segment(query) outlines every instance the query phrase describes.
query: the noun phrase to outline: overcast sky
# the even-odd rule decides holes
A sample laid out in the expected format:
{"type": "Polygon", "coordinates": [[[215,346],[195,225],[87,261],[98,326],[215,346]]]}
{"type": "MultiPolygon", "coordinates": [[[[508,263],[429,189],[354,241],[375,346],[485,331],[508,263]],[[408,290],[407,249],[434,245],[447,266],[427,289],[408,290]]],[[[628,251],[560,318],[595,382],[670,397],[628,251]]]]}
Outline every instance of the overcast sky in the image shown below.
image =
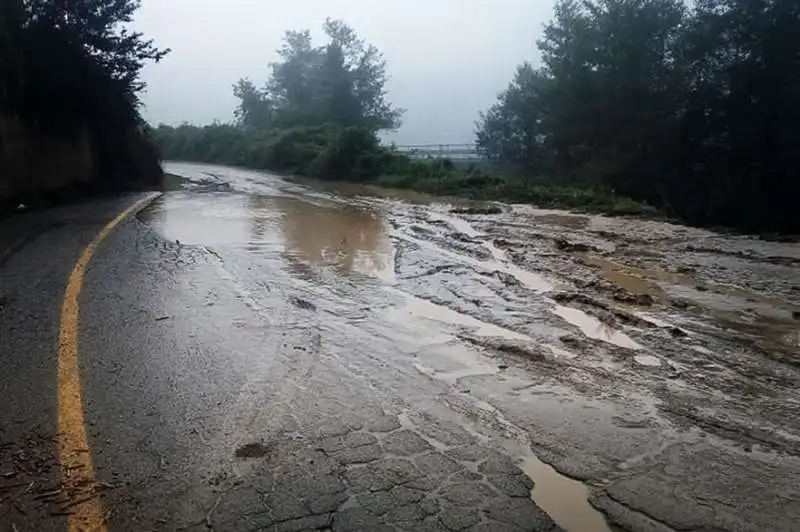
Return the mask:
{"type": "Polygon", "coordinates": [[[145,118],[153,124],[205,123],[230,120],[237,102],[230,87],[239,77],[251,77],[260,87],[268,74],[267,64],[274,59],[285,29],[310,29],[322,44],[320,27],[327,16],[345,20],[360,36],[383,51],[391,78],[388,87],[390,101],[407,110],[402,128],[391,137],[400,144],[471,142],[478,113],[492,103],[511,78],[517,64],[525,60],[537,61],[536,41],[552,12],[552,0],[144,0],[134,25],[161,46],[172,48],[172,53],[158,65],[148,66],[142,74],[149,87],[143,97],[145,118]]]}

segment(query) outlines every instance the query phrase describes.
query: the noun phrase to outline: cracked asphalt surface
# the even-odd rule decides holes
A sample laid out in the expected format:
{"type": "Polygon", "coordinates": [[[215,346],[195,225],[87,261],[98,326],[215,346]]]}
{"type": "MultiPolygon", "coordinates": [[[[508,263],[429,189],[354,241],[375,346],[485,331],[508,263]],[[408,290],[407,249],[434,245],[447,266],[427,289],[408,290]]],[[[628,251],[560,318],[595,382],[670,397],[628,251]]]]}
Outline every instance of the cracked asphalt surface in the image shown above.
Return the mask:
{"type": "MultiPolygon", "coordinates": [[[[166,171],[182,177],[177,186],[116,228],[96,253],[86,275],[80,301],[79,357],[88,437],[97,477],[90,493],[102,499],[108,530],[336,530],[548,531],[795,530],[800,519],[800,363],[798,322],[800,250],[796,244],[776,244],[653,222],[614,220],[505,205],[500,216],[451,214],[449,206],[421,196],[359,187],[299,183],[241,169],[172,163],[166,171]]],[[[0,222],[0,488],[0,530],[61,530],[81,498],[63,487],[67,471],[58,462],[56,379],[58,320],[65,284],[78,255],[105,223],[138,199],[125,197],[17,215],[0,222]]]]}

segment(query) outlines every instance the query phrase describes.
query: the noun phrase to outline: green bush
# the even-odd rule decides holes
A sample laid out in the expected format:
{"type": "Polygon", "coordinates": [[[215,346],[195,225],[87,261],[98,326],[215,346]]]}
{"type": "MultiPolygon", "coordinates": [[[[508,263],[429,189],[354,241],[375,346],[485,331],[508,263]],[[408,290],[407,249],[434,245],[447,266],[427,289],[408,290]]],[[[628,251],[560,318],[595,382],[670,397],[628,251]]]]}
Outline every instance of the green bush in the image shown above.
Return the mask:
{"type": "Polygon", "coordinates": [[[548,184],[542,180],[502,177],[473,166],[461,171],[448,159],[415,160],[381,145],[373,132],[357,127],[342,128],[332,125],[293,128],[275,131],[260,131],[219,124],[201,128],[182,126],[178,128],[160,127],[152,133],[167,159],[196,160],[238,165],[328,180],[372,183],[391,188],[411,189],[437,196],[462,197],[475,200],[531,203],[544,207],[570,208],[621,215],[653,215],[654,208],[604,190],[581,187],[548,184]]]}
{"type": "Polygon", "coordinates": [[[316,156],[310,164],[311,176],[327,180],[340,180],[362,182],[373,179],[381,170],[381,163],[385,163],[381,153],[385,150],[379,146],[378,139],[370,132],[361,128],[350,127],[339,131],[316,156]]]}

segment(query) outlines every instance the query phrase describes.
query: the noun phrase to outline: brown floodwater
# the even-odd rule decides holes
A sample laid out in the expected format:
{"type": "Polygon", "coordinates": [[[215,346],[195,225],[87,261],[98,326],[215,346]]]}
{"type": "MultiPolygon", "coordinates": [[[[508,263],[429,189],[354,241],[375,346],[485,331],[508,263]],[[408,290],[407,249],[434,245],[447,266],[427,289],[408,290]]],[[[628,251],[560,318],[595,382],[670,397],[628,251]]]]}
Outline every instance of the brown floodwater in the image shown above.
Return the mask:
{"type": "MultiPolygon", "coordinates": [[[[198,165],[171,164],[168,170],[188,178],[182,190],[168,192],[139,217],[167,239],[213,252],[220,267],[265,314],[282,304],[278,295],[288,291],[305,312],[313,308],[313,323],[325,343],[358,353],[357,342],[370,343],[369,359],[422,376],[433,384],[424,390],[376,374],[360,376],[407,398],[441,397],[460,407],[452,422],[489,443],[518,449],[523,471],[535,481],[532,498],[567,532],[609,531],[602,514],[587,501],[610,476],[621,474],[617,465],[645,460],[686,439],[672,424],[688,431],[706,431],[719,438],[791,452],[791,438],[800,438],[800,412],[792,398],[800,381],[800,323],[792,314],[800,309],[800,276],[792,261],[799,256],[796,244],[770,244],[662,223],[588,216],[522,206],[505,206],[498,215],[463,215],[451,213],[453,201],[415,193],[359,185],[288,181],[258,173],[198,165]],[[653,296],[647,304],[617,301],[610,286],[629,293],[653,296]],[[528,450],[542,441],[558,452],[536,458],[528,450]],[[587,251],[563,252],[563,241],[582,243],[587,251]],[[211,176],[230,185],[207,187],[211,176]],[[569,477],[593,478],[589,486],[569,477]],[[578,294],[581,298],[558,298],[556,294],[578,294]],[[565,476],[557,470],[588,473],[565,476]]],[[[675,481],[688,491],[697,475],[688,462],[675,467],[675,481]]],[[[362,369],[361,359],[345,362],[362,369]]]]}
{"type": "Polygon", "coordinates": [[[559,473],[551,466],[543,462],[535,456],[531,455],[523,459],[522,469],[535,483],[532,493],[533,500],[543,509],[567,532],[611,532],[605,518],[588,502],[589,492],[585,484],[579,481],[571,479],[559,473]]]}
{"type": "MultiPolygon", "coordinates": [[[[616,286],[633,294],[648,294],[660,301],[666,300],[666,292],[657,284],[656,280],[664,280],[662,275],[656,273],[634,268],[630,268],[618,263],[595,256],[584,254],[581,259],[587,264],[598,267],[602,277],[616,286]]],[[[666,280],[676,281],[680,277],[670,276],[666,280]]]]}

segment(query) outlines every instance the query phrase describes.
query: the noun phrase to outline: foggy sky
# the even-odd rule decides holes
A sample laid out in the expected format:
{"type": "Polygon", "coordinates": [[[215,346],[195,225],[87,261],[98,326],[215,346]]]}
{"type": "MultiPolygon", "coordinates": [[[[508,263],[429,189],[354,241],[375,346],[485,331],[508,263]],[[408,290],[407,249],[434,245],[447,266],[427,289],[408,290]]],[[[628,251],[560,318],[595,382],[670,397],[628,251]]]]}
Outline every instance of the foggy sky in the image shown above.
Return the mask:
{"type": "Polygon", "coordinates": [[[237,102],[230,86],[241,77],[251,77],[259,87],[267,80],[268,68],[286,30],[310,29],[317,45],[323,42],[320,27],[327,16],[345,20],[360,36],[383,51],[391,78],[387,86],[389,101],[407,110],[401,129],[390,137],[399,144],[473,142],[474,121],[507,85],[517,65],[524,60],[537,61],[538,55],[535,44],[552,12],[552,0],[143,0],[134,28],[155,39],[157,46],[172,48],[172,53],[158,65],[147,66],[142,76],[149,87],[143,97],[145,118],[153,124],[164,123],[176,125],[184,121],[200,125],[216,120],[230,121],[237,102]]]}

